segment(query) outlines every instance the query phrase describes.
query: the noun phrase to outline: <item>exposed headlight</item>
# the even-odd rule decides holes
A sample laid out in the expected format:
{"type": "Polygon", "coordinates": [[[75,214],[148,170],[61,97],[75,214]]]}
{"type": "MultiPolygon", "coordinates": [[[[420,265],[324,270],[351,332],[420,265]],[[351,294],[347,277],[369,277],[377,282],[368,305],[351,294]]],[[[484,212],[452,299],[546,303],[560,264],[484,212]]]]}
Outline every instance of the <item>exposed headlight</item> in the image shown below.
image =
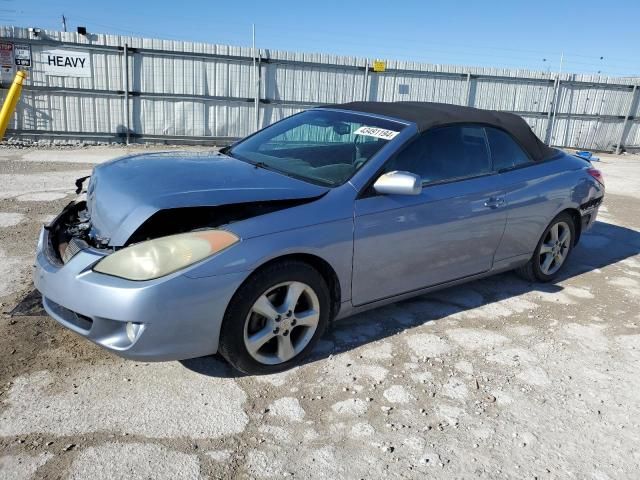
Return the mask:
{"type": "Polygon", "coordinates": [[[136,244],[118,251],[104,258],[96,264],[93,271],[120,277],[131,280],[148,280],[158,278],[186,267],[227,248],[240,240],[234,233],[222,230],[204,230],[158,238],[136,244]]]}

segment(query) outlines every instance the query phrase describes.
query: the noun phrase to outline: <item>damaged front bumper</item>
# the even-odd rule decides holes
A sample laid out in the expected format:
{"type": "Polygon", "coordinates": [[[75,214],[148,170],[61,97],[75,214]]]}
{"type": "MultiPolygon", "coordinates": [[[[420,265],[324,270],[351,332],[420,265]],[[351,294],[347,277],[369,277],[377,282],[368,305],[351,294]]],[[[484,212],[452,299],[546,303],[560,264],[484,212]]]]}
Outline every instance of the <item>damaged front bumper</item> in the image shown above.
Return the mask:
{"type": "Polygon", "coordinates": [[[94,272],[91,268],[107,253],[91,247],[82,248],[64,263],[55,257],[56,246],[52,245],[49,228],[43,228],[39,239],[34,276],[34,284],[43,296],[43,305],[48,314],[61,324],[97,344],[126,358],[154,361],[186,359],[216,353],[220,328],[227,305],[235,291],[246,277],[246,273],[237,273],[193,279],[178,273],[150,281],[131,281],[94,272]]]}

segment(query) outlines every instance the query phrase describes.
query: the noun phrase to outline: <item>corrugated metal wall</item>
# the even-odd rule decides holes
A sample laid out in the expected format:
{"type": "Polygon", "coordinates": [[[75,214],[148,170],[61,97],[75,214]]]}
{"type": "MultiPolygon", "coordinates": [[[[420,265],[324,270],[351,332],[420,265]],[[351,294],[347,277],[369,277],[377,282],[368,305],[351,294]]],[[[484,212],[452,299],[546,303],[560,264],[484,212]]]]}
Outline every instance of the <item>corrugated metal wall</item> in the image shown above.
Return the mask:
{"type": "Polygon", "coordinates": [[[2,40],[29,43],[32,47],[34,65],[10,132],[21,136],[100,139],[108,141],[122,141],[128,131],[132,139],[178,141],[212,140],[218,142],[242,136],[310,106],[359,100],[395,101],[402,100],[443,102],[515,112],[523,116],[542,139],[555,145],[598,150],[611,150],[622,140],[623,145],[640,145],[640,110],[638,89],[633,87],[633,80],[597,76],[564,74],[559,77],[553,73],[526,70],[436,65],[402,61],[388,61],[385,73],[372,72],[370,59],[260,49],[255,57],[251,48],[120,36],[44,31],[36,38],[24,28],[0,27],[2,40]],[[42,51],[51,48],[65,48],[90,52],[91,78],[80,78],[46,76],[42,68],[42,51]],[[128,48],[128,81],[125,77],[125,44],[128,48]],[[129,105],[129,117],[127,121],[125,102],[129,105]]]}

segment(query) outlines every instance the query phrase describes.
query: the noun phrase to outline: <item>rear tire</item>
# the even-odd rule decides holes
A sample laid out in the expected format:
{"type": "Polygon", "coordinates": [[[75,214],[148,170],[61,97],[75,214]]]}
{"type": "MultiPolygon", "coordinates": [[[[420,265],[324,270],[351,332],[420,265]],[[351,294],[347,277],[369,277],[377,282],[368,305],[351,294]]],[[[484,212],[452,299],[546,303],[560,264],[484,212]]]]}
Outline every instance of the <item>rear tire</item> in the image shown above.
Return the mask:
{"type": "Polygon", "coordinates": [[[254,273],[237,291],[228,305],[221,328],[219,352],[234,368],[247,374],[269,374],[284,371],[296,365],[311,352],[323,333],[329,321],[331,301],[328,287],[321,274],[307,263],[291,260],[270,265],[254,273]]]}
{"type": "Polygon", "coordinates": [[[573,248],[575,239],[575,226],[572,217],[567,213],[563,212],[553,219],[542,235],[537,245],[532,257],[527,263],[516,270],[519,275],[526,280],[533,283],[538,282],[549,282],[555,279],[566,263],[569,256],[573,248]]]}

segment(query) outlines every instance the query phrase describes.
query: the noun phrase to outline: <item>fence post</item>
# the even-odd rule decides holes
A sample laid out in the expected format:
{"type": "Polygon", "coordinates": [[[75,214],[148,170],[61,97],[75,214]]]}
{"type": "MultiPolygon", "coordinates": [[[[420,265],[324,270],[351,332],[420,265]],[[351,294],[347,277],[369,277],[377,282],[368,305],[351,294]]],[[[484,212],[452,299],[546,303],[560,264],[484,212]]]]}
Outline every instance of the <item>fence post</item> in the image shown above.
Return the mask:
{"type": "Polygon", "coordinates": [[[363,82],[363,101],[368,101],[369,99],[369,86],[368,82],[369,64],[369,60],[365,59],[364,73],[363,82]]]}
{"type": "Polygon", "coordinates": [[[124,103],[126,138],[126,145],[130,145],[130,121],[129,88],[128,48],[128,44],[125,43],[123,51],[124,61],[124,68],[123,70],[124,74],[123,81],[124,99],[124,103]]]}
{"type": "Polygon", "coordinates": [[[255,24],[252,24],[252,58],[254,89],[254,127],[256,132],[260,126],[259,116],[260,102],[260,87],[261,65],[261,55],[259,49],[256,48],[256,31],[255,24]]]}
{"type": "Polygon", "coordinates": [[[254,47],[253,56],[253,66],[254,94],[253,93],[254,100],[254,131],[257,131],[259,127],[259,112],[260,90],[260,64],[259,57],[254,47]]]}
{"type": "Polygon", "coordinates": [[[471,101],[471,74],[469,71],[466,75],[466,103],[465,101],[466,106],[472,106],[471,101]]]}
{"type": "Polygon", "coordinates": [[[545,136],[546,138],[546,144],[551,145],[552,136],[553,130],[553,124],[555,119],[556,107],[557,99],[560,86],[560,74],[558,74],[554,83],[554,89],[553,91],[552,100],[548,114],[548,118],[547,131],[545,136]]]}
{"type": "Polygon", "coordinates": [[[625,142],[626,138],[628,132],[625,132],[627,124],[629,119],[632,115],[634,106],[635,106],[638,89],[638,85],[636,83],[633,87],[631,98],[627,111],[626,115],[623,122],[621,132],[617,146],[615,152],[618,156],[621,152],[621,145],[625,142]]]}

